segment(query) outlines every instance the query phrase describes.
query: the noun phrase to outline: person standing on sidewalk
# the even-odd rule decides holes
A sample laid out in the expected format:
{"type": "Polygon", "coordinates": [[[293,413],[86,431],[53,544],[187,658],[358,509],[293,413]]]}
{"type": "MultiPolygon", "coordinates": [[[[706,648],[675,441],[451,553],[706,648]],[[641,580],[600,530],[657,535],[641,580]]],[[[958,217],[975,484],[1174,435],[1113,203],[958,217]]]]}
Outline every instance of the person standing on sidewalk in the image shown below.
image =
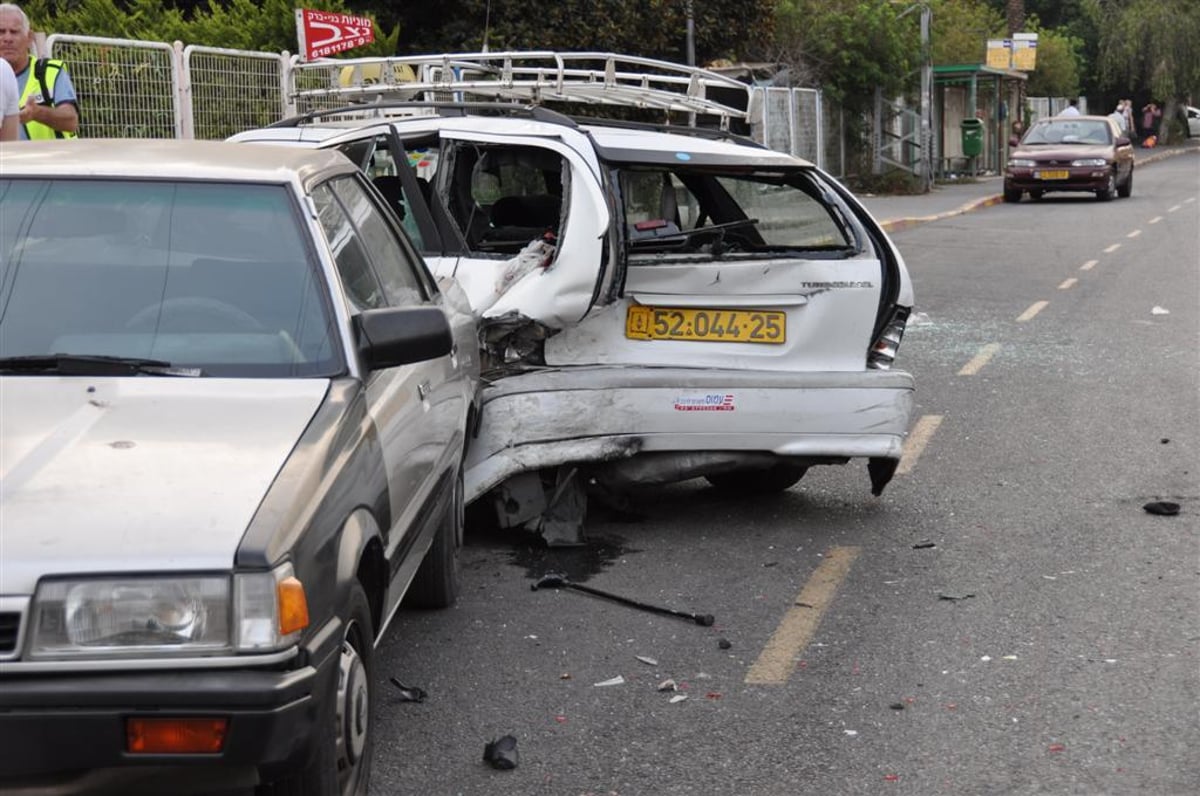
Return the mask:
{"type": "Polygon", "coordinates": [[[1154,147],[1157,143],[1157,135],[1158,123],[1162,116],[1162,111],[1155,102],[1151,101],[1144,106],[1142,110],[1142,147],[1154,147]]]}
{"type": "Polygon", "coordinates": [[[6,60],[0,57],[0,143],[18,140],[20,124],[19,111],[19,98],[20,92],[14,72],[6,60]]]}
{"type": "Polygon", "coordinates": [[[75,138],[79,124],[76,94],[68,72],[62,61],[34,57],[32,53],[33,37],[28,17],[20,7],[13,3],[0,3],[0,57],[7,61],[15,73],[20,91],[20,137],[24,139],[75,138]]]}

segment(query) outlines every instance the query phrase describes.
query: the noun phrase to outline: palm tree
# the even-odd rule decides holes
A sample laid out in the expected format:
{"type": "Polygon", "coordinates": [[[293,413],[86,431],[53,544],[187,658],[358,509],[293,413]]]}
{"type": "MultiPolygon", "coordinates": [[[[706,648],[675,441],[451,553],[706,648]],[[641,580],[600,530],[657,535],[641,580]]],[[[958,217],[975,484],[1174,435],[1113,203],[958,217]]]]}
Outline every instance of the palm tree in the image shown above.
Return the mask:
{"type": "Polygon", "coordinates": [[[1010,36],[1022,29],[1025,19],[1025,5],[1024,0],[1007,0],[1006,14],[1008,29],[1010,36]]]}

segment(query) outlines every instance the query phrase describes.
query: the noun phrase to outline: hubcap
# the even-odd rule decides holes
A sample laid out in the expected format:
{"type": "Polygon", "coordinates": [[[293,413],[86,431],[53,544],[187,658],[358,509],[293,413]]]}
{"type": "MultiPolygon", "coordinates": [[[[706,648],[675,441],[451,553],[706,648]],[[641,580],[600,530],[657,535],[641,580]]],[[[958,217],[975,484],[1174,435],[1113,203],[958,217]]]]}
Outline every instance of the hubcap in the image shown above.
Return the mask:
{"type": "Polygon", "coordinates": [[[339,664],[339,676],[337,700],[337,728],[338,764],[339,772],[345,775],[360,763],[367,740],[369,712],[369,692],[365,667],[358,653],[349,641],[343,641],[339,664]]]}

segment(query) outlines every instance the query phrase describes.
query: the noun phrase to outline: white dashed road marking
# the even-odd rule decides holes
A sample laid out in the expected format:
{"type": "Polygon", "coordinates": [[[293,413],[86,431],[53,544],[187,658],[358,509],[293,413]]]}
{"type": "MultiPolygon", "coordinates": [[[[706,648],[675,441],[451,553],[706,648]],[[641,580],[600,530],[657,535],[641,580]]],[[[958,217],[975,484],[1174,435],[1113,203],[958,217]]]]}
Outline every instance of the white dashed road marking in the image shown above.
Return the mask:
{"type": "Polygon", "coordinates": [[[1114,252],[1122,246],[1118,242],[1117,244],[1113,244],[1109,246],[1103,250],[1105,254],[1110,254],[1114,252]]]}
{"type": "Polygon", "coordinates": [[[1098,260],[1092,260],[1085,262],[1079,269],[1085,271],[1090,270],[1098,264],[1098,260]]]}
{"type": "Polygon", "coordinates": [[[981,348],[979,352],[967,363],[961,368],[957,375],[964,376],[976,375],[990,360],[1000,348],[1000,344],[996,343],[989,343],[981,348]]]}
{"type": "Polygon", "coordinates": [[[1030,320],[1036,316],[1040,311],[1046,307],[1049,303],[1048,301],[1037,301],[1016,319],[1019,322],[1025,322],[1030,320]]]}
{"type": "Polygon", "coordinates": [[[1077,279],[1072,277],[1065,280],[1058,286],[1058,289],[1065,290],[1070,288],[1075,285],[1078,281],[1077,279]]]}
{"type": "Polygon", "coordinates": [[[905,442],[901,460],[894,475],[904,475],[909,473],[913,470],[920,455],[943,420],[943,415],[925,415],[920,418],[909,433],[905,442]]]}

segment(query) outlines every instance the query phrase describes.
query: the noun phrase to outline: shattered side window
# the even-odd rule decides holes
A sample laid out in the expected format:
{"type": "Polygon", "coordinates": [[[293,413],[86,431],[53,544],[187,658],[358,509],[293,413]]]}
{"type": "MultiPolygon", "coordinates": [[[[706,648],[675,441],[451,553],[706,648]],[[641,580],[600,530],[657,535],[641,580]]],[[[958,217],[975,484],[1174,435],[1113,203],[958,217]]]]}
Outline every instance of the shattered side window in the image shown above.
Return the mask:
{"type": "Polygon", "coordinates": [[[628,239],[632,250],[726,255],[799,249],[810,250],[847,250],[853,243],[841,210],[832,205],[836,200],[801,172],[746,172],[695,168],[669,170],[648,168],[623,170],[620,180],[628,239]]]}

